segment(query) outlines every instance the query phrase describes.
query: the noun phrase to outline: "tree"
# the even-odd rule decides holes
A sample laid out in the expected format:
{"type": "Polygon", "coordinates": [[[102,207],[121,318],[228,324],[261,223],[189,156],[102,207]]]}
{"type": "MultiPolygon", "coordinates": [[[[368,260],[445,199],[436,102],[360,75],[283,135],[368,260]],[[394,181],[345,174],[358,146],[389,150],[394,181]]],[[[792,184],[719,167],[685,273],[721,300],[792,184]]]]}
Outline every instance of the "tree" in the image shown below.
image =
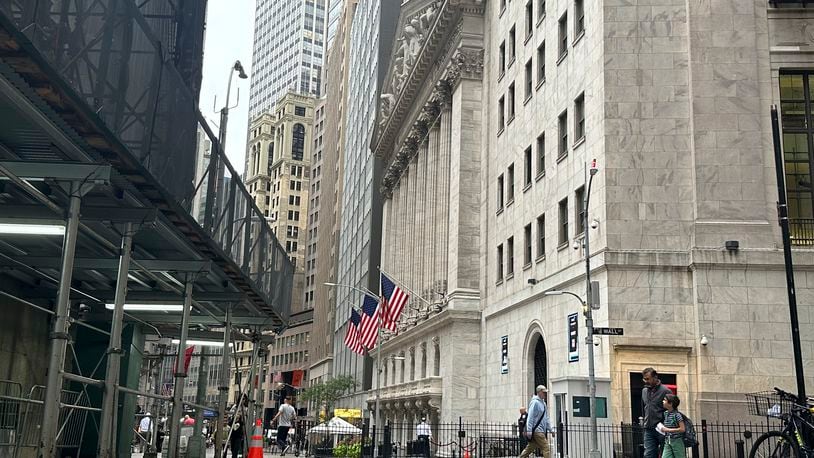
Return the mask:
{"type": "Polygon", "coordinates": [[[352,376],[339,376],[309,387],[301,393],[300,398],[308,402],[313,402],[314,405],[320,408],[325,407],[326,414],[333,411],[333,407],[336,401],[348,390],[357,386],[357,383],[352,376]]]}

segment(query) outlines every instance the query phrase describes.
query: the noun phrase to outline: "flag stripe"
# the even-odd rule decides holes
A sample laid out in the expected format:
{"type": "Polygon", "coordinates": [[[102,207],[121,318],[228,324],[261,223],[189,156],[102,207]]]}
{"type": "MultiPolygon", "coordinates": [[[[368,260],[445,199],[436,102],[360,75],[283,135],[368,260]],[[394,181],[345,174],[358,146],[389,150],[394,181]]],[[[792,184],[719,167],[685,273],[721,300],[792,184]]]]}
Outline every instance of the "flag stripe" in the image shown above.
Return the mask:
{"type": "Polygon", "coordinates": [[[381,289],[383,296],[382,302],[384,306],[382,309],[387,316],[383,321],[387,328],[395,332],[397,331],[397,324],[405,306],[409,299],[409,295],[385,275],[381,274],[381,289]]]}
{"type": "Polygon", "coordinates": [[[362,345],[369,349],[373,348],[376,344],[379,324],[378,322],[380,313],[378,301],[369,295],[365,295],[362,309],[360,327],[360,340],[362,345]]]}

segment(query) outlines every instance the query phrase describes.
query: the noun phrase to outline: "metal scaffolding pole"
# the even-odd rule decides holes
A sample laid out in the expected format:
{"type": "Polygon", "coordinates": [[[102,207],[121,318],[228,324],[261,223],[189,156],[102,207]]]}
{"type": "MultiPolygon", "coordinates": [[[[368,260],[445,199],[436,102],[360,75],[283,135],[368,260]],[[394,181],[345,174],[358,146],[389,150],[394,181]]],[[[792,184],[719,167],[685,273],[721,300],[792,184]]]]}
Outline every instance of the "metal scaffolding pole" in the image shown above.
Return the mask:
{"type": "MultiPolygon", "coordinates": [[[[205,405],[206,397],[206,392],[208,385],[208,356],[202,353],[199,357],[199,368],[196,395],[196,403],[200,405],[205,405]]],[[[202,433],[202,429],[204,417],[204,410],[199,408],[196,411],[194,430],[196,436],[200,436],[202,433]]]]}
{"type": "Polygon", "coordinates": [[[116,457],[116,449],[113,439],[117,423],[117,409],[116,402],[120,371],[122,350],[121,345],[125,299],[127,291],[128,274],[132,245],[133,227],[132,223],[126,223],[122,238],[111,328],[111,332],[107,352],[107,365],[102,406],[99,446],[99,457],[106,458],[116,457]]]}
{"type": "Polygon", "coordinates": [[[183,402],[184,380],[187,376],[184,370],[184,357],[188,333],[188,325],[192,302],[193,280],[191,276],[187,276],[185,284],[184,301],[180,335],[177,354],[174,378],[172,414],[170,418],[169,458],[178,458],[178,453],[180,426],[180,422],[183,406],[183,402]]]}
{"type": "Polygon", "coordinates": [[[223,437],[223,427],[225,423],[226,413],[226,407],[229,387],[230,375],[230,362],[231,324],[231,317],[232,307],[230,303],[226,310],[226,321],[223,336],[224,348],[223,346],[222,364],[220,384],[218,387],[219,397],[218,421],[215,427],[215,457],[222,457],[222,442],[226,439],[223,437]]]}
{"type": "Polygon", "coordinates": [[[247,399],[248,413],[246,421],[251,421],[251,423],[245,423],[248,425],[254,422],[256,408],[255,403],[255,391],[257,388],[255,381],[259,376],[259,365],[260,343],[259,338],[258,340],[256,334],[253,338],[252,365],[250,371],[250,375],[247,381],[248,385],[247,394],[247,399]]]}
{"type": "Polygon", "coordinates": [[[261,341],[258,341],[258,351],[257,355],[259,368],[257,374],[257,380],[255,396],[255,414],[253,421],[258,418],[262,418],[264,410],[263,405],[263,394],[264,372],[263,359],[267,352],[261,345],[261,341]]]}
{"type": "Polygon", "coordinates": [[[52,343],[47,376],[46,389],[40,438],[40,447],[39,456],[45,458],[51,458],[56,456],[56,445],[60,407],[62,385],[63,381],[62,375],[69,336],[68,330],[69,318],[69,301],[75,250],[78,232],[81,198],[81,182],[72,182],[71,189],[67,222],[63,243],[63,253],[56,309],[53,330],[50,337],[52,343]]]}

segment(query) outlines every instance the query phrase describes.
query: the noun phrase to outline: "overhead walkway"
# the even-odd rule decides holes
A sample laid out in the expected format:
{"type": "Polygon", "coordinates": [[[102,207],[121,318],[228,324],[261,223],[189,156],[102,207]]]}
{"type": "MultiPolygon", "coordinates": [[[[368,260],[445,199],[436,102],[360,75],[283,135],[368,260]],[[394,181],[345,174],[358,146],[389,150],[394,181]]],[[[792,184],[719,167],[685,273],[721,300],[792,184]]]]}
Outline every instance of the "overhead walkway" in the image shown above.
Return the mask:
{"type": "MultiPolygon", "coordinates": [[[[5,339],[0,350],[0,368],[19,394],[43,385],[41,399],[27,403],[41,405],[35,456],[58,457],[65,443],[61,421],[78,411],[89,413],[75,456],[118,456],[123,433],[130,431],[135,395],[157,395],[138,392],[138,369],[146,335],[179,340],[172,394],[174,416],[179,417],[184,384],[183,351],[189,338],[228,341],[284,331],[289,321],[293,266],[197,108],[205,2],[89,0],[58,0],[48,1],[0,0],[0,334],[5,339]],[[198,150],[208,143],[212,148],[207,158],[198,150]],[[65,393],[76,394],[67,403],[65,393]]],[[[0,427],[0,450],[24,457],[28,452],[0,427]]],[[[219,410],[223,416],[228,382],[229,350],[225,346],[219,410]]],[[[0,392],[0,410],[24,402],[25,397],[0,392]]]]}

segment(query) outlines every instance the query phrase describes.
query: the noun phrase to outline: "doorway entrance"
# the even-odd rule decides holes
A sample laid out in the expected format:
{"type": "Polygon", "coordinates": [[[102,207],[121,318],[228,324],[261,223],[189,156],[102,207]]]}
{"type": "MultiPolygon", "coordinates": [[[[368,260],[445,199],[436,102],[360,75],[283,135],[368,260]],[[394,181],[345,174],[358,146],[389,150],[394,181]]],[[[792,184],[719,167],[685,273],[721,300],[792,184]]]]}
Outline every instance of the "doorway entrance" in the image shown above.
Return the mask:
{"type": "MultiPolygon", "coordinates": [[[[631,421],[636,423],[643,414],[641,402],[642,390],[645,386],[643,380],[641,372],[630,372],[629,376],[631,415],[631,421]]],[[[677,390],[677,374],[673,373],[659,373],[659,378],[663,384],[669,388],[674,394],[678,395],[677,390]]]]}

